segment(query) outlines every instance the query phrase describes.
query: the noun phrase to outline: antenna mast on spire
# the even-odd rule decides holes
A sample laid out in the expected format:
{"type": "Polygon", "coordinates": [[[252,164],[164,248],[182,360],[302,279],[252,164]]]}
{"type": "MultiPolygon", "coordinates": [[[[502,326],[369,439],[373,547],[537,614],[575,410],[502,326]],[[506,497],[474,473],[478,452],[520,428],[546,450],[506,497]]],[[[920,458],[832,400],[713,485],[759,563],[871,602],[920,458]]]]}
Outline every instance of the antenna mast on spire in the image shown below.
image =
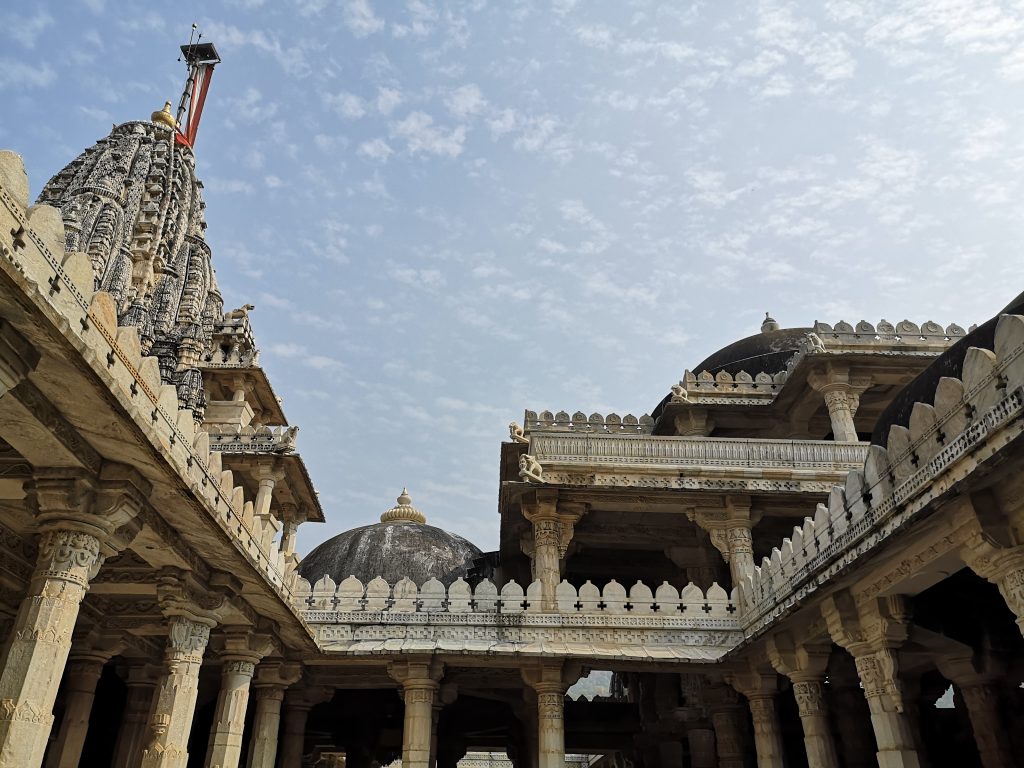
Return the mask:
{"type": "Polygon", "coordinates": [[[175,141],[191,148],[194,145],[214,68],[221,60],[212,43],[201,43],[202,33],[198,31],[198,26],[193,23],[189,43],[179,48],[189,71],[176,116],[178,127],[175,141]]]}

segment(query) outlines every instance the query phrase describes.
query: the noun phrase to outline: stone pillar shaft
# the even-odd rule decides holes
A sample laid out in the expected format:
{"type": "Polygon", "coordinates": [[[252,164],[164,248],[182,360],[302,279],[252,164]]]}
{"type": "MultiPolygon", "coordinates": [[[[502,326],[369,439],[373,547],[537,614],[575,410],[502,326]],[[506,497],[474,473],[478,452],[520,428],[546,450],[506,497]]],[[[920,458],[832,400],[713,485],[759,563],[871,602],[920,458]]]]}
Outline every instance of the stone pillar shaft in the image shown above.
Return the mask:
{"type": "Polygon", "coordinates": [[[278,765],[282,768],[289,768],[293,766],[301,766],[304,752],[305,740],[305,730],[311,705],[305,702],[298,701],[294,702],[286,701],[281,745],[278,765]]]}
{"type": "Polygon", "coordinates": [[[999,705],[998,691],[992,683],[975,683],[957,686],[966,706],[983,768],[1012,768],[1014,763],[1006,730],[1003,726],[999,705]]]}
{"type": "Polygon", "coordinates": [[[784,750],[775,702],[774,695],[754,695],[747,698],[752,717],[758,768],[784,768],[784,750]]]}
{"type": "Polygon", "coordinates": [[[223,662],[221,680],[213,726],[211,730],[206,758],[206,768],[237,768],[240,758],[246,711],[250,684],[255,670],[255,664],[252,659],[227,657],[223,662]]]}
{"type": "Polygon", "coordinates": [[[80,660],[72,659],[66,670],[66,697],[65,710],[59,729],[56,742],[52,745],[46,761],[47,768],[78,768],[82,750],[88,729],[91,712],[97,685],[103,670],[104,661],[94,659],[80,660]]]}
{"type": "Polygon", "coordinates": [[[564,725],[564,705],[565,687],[559,683],[538,682],[534,686],[537,693],[537,722],[538,768],[564,768],[565,758],[564,725]]]}
{"type": "Polygon", "coordinates": [[[873,731],[870,721],[866,703],[859,685],[855,682],[845,684],[833,681],[834,685],[830,686],[835,697],[836,711],[843,714],[836,721],[844,765],[848,768],[871,768],[875,765],[874,756],[876,751],[873,731]]]}
{"type": "Polygon", "coordinates": [[[753,554],[751,526],[749,519],[741,521],[729,523],[726,532],[726,541],[733,587],[738,587],[744,579],[753,576],[755,566],[753,554]]]}
{"type": "Polygon", "coordinates": [[[112,768],[138,768],[145,744],[149,713],[153,700],[153,694],[156,683],[147,677],[145,669],[134,669],[129,672],[127,684],[127,699],[115,748],[112,768]]]}
{"type": "Polygon", "coordinates": [[[839,768],[839,762],[835,744],[830,727],[821,679],[808,678],[794,681],[793,688],[804,733],[804,742],[809,768],[839,768]]]}
{"type": "Polygon", "coordinates": [[[732,706],[714,710],[711,715],[718,755],[718,768],[745,768],[744,754],[738,707],[732,706]]]}
{"type": "Polygon", "coordinates": [[[249,748],[247,768],[274,768],[277,752],[282,702],[284,697],[284,687],[274,685],[258,686],[255,691],[256,707],[253,723],[252,739],[249,748]]]}
{"type": "Polygon", "coordinates": [[[541,582],[544,607],[545,612],[557,610],[556,590],[561,578],[559,549],[560,537],[560,527],[557,515],[537,517],[533,520],[534,538],[534,577],[541,582]]]}
{"type": "Polygon", "coordinates": [[[417,678],[409,677],[403,683],[403,694],[405,709],[403,732],[403,751],[402,762],[403,768],[428,768],[431,756],[431,743],[433,719],[433,702],[438,686],[437,682],[429,678],[417,678]]]}
{"type": "Polygon", "coordinates": [[[210,624],[175,615],[170,617],[168,641],[165,653],[165,669],[157,687],[149,723],[148,742],[141,762],[142,768],[185,768],[188,756],[187,748],[198,692],[198,677],[203,657],[209,638],[210,624]]]}
{"type": "Polygon", "coordinates": [[[877,757],[879,768],[920,768],[912,731],[907,717],[901,710],[898,681],[892,651],[888,649],[855,655],[855,664],[868,704],[878,750],[877,757]]]}
{"type": "Polygon", "coordinates": [[[826,385],[822,392],[829,414],[833,431],[834,441],[853,442],[859,441],[854,421],[854,409],[849,386],[845,384],[826,385]]]}
{"type": "Polygon", "coordinates": [[[716,753],[715,734],[709,724],[703,726],[698,723],[688,727],[686,732],[690,753],[690,761],[692,768],[717,768],[718,763],[716,753]]]}
{"type": "Polygon", "coordinates": [[[101,563],[99,531],[96,535],[78,530],[56,528],[42,532],[40,539],[38,559],[26,596],[21,603],[0,671],[0,768],[37,768],[41,765],[53,719],[53,708],[62,674],[70,651],[72,635],[82,600],[88,588],[89,581],[101,563]]]}

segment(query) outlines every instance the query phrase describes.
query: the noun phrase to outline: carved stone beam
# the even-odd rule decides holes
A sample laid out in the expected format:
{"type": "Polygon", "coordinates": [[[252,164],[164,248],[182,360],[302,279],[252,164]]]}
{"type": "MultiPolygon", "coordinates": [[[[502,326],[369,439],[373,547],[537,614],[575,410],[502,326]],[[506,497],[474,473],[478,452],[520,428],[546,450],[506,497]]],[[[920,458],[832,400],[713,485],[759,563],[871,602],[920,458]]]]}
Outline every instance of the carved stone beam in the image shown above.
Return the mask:
{"type": "Polygon", "coordinates": [[[5,319],[0,319],[0,399],[24,380],[37,365],[40,358],[39,352],[5,319]]]}

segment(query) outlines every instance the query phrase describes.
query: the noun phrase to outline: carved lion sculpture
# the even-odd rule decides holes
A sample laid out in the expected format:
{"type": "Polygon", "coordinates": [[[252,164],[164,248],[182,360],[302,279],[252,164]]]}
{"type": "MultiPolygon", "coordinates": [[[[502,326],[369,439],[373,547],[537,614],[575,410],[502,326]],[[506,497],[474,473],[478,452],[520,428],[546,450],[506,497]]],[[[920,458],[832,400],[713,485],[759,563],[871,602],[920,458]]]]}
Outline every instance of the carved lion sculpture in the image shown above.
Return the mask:
{"type": "Polygon", "coordinates": [[[515,422],[511,422],[509,425],[509,431],[511,440],[515,443],[528,444],[529,440],[525,435],[524,428],[520,426],[515,422]]]}
{"type": "Polygon", "coordinates": [[[542,474],[543,470],[540,464],[535,457],[528,454],[524,454],[520,458],[519,464],[520,468],[520,475],[524,480],[536,482],[543,482],[542,474]]]}

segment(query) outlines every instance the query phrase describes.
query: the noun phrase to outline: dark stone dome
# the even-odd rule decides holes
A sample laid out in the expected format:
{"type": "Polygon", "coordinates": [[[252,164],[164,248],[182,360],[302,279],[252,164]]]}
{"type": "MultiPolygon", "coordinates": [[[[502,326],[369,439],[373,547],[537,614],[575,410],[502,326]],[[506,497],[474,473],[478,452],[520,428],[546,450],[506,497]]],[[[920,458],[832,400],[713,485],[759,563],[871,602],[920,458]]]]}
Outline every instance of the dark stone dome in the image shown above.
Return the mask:
{"type": "Polygon", "coordinates": [[[812,328],[789,328],[762,332],[732,343],[714,353],[692,369],[693,373],[698,374],[706,370],[713,374],[724,371],[734,375],[743,370],[752,376],[762,373],[774,374],[785,369],[788,361],[799,349],[807,334],[813,330],[812,328]]]}
{"type": "Polygon", "coordinates": [[[404,491],[397,506],[382,515],[382,522],[344,532],[322,543],[302,559],[298,569],[301,576],[313,584],[326,574],[338,583],[353,574],[365,584],[379,575],[392,585],[406,575],[419,586],[433,577],[448,586],[460,577],[465,578],[474,562],[482,553],[475,545],[460,536],[426,524],[425,517],[412,507],[408,496],[404,491]]]}

